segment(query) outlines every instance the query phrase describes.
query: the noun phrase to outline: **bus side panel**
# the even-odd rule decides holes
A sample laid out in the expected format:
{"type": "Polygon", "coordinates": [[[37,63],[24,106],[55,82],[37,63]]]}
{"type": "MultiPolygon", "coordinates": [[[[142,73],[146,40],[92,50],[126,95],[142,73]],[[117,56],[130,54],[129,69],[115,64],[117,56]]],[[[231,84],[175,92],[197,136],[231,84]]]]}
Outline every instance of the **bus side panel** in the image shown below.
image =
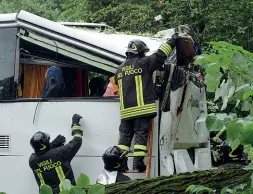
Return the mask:
{"type": "MultiPolygon", "coordinates": [[[[83,140],[83,144],[73,161],[72,164],[76,178],[81,173],[87,174],[90,178],[92,183],[95,183],[97,176],[103,168],[102,155],[107,148],[118,143],[118,128],[120,123],[119,110],[119,102],[110,102],[90,101],[74,102],[43,102],[39,104],[34,125],[33,119],[37,102],[0,103],[0,113],[2,121],[0,124],[0,136],[9,136],[9,147],[4,149],[0,147],[0,161],[1,165],[0,172],[0,189],[8,194],[25,193],[37,193],[38,188],[28,164],[29,158],[33,151],[30,145],[30,139],[36,131],[44,131],[50,134],[52,141],[57,135],[61,134],[65,136],[68,142],[72,139],[71,132],[71,119],[74,113],[80,114],[83,118],[81,122],[84,134],[83,140]],[[14,182],[16,186],[13,187],[14,182]]],[[[154,128],[153,152],[151,176],[157,175],[157,134],[157,130],[154,128]]],[[[131,178],[144,178],[144,174],[131,174],[131,178]]],[[[129,157],[129,168],[132,168],[131,162],[133,158],[129,157]]]]}

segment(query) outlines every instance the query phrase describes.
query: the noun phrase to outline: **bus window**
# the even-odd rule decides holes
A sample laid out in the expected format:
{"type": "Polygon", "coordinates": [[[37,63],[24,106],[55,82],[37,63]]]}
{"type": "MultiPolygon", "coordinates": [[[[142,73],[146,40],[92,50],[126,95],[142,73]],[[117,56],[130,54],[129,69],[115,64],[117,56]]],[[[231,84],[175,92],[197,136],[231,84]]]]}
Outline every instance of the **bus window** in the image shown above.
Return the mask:
{"type": "Polygon", "coordinates": [[[16,38],[17,33],[17,29],[15,28],[2,28],[4,29],[0,29],[0,43],[1,41],[0,48],[0,100],[12,100],[16,98],[16,85],[17,81],[15,78],[15,65],[17,61],[16,55],[17,41],[17,36],[16,38]]]}
{"type": "MultiPolygon", "coordinates": [[[[43,65],[25,64],[21,64],[19,70],[19,80],[21,91],[18,96],[21,98],[39,98],[43,97],[43,94],[49,90],[46,87],[46,79],[47,71],[54,66],[43,65]]],[[[89,92],[88,87],[88,75],[87,71],[77,68],[59,67],[61,70],[64,84],[57,98],[66,97],[87,97],[89,92]]],[[[48,96],[56,98],[56,96],[48,96]]]]}

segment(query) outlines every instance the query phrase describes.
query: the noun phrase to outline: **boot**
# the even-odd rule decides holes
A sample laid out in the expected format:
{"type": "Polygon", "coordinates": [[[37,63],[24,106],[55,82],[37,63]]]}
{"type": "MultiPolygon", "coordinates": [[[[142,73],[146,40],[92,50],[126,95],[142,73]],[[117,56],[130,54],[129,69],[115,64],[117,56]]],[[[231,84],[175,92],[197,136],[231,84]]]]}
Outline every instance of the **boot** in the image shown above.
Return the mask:
{"type": "Polygon", "coordinates": [[[138,170],[140,172],[144,172],[146,169],[146,164],[145,166],[143,159],[144,161],[144,157],[134,157],[133,162],[133,170],[138,170]]]}
{"type": "Polygon", "coordinates": [[[119,172],[124,172],[129,170],[128,165],[128,160],[129,159],[125,158],[122,163],[122,167],[120,168],[119,172]]]}

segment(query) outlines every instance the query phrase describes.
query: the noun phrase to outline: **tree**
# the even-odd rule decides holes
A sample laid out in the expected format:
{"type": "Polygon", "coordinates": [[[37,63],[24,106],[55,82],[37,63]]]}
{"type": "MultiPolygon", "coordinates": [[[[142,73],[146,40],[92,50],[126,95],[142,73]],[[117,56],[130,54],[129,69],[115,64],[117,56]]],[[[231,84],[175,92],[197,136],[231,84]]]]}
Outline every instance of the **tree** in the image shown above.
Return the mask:
{"type": "Polygon", "coordinates": [[[241,166],[233,166],[229,168],[223,168],[215,170],[203,171],[198,171],[191,173],[184,173],[173,176],[164,177],[165,176],[148,179],[117,183],[115,184],[107,185],[105,190],[107,194],[146,194],[148,193],[153,194],[158,193],[160,194],[185,193],[187,187],[193,184],[199,185],[203,185],[207,187],[213,188],[219,191],[226,186],[234,187],[235,185],[239,185],[243,183],[250,184],[251,171],[243,170],[241,166]]]}

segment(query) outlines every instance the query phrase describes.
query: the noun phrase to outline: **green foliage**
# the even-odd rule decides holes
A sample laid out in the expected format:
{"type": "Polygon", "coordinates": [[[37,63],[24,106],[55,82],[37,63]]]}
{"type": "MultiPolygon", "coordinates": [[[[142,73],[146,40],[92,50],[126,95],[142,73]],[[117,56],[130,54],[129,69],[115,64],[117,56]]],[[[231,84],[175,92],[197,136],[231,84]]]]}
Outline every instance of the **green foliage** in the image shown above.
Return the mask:
{"type": "Polygon", "coordinates": [[[205,83],[207,86],[207,92],[215,92],[214,102],[220,100],[222,101],[221,108],[221,112],[227,108],[227,104],[233,102],[238,106],[241,101],[241,111],[253,111],[252,106],[251,97],[253,93],[252,91],[252,87],[249,83],[253,83],[253,78],[251,72],[253,68],[253,54],[243,49],[242,47],[236,46],[226,42],[211,42],[210,44],[213,51],[208,53],[197,57],[196,60],[196,64],[200,65],[205,68],[206,75],[205,76],[205,83]]]}
{"type": "MultiPolygon", "coordinates": [[[[210,131],[217,131],[219,136],[226,131],[226,138],[228,145],[232,148],[232,152],[241,144],[245,146],[247,151],[252,159],[253,153],[252,147],[253,145],[253,126],[252,95],[253,95],[251,83],[253,82],[252,72],[253,66],[253,54],[243,49],[244,48],[221,41],[219,42],[210,42],[210,46],[208,52],[196,58],[196,64],[201,65],[205,70],[205,83],[207,86],[207,91],[215,94],[213,98],[209,97],[210,103],[214,107],[215,105],[219,107],[218,112],[212,113],[200,119],[205,119],[207,129],[210,131]],[[242,116],[241,112],[249,111],[244,115],[242,116]]],[[[244,184],[236,186],[232,189],[228,187],[224,187],[221,192],[221,194],[230,193],[252,193],[253,185],[249,186],[244,184]]],[[[191,193],[199,193],[207,190],[210,194],[216,192],[209,188],[202,186],[191,185],[188,189],[191,193]]],[[[253,169],[253,163],[244,169],[251,170],[253,169]]]]}
{"type": "Polygon", "coordinates": [[[214,190],[210,188],[199,185],[191,185],[187,188],[186,192],[190,192],[191,194],[194,193],[198,193],[196,194],[203,192],[207,192],[211,194],[211,193],[215,193],[215,190],[214,190]]]}
{"type": "MultiPolygon", "coordinates": [[[[228,193],[235,194],[243,193],[245,194],[250,193],[251,190],[246,187],[248,185],[244,184],[239,184],[241,185],[236,186],[233,188],[232,189],[226,186],[227,187],[225,187],[221,190],[220,194],[224,194],[228,193]]],[[[195,194],[202,193],[207,193],[209,194],[216,193],[216,191],[210,188],[199,185],[191,185],[187,188],[186,192],[188,192],[192,194],[197,193],[195,194]]]]}
{"type": "Polygon", "coordinates": [[[47,185],[44,185],[40,187],[40,194],[53,194],[51,187],[47,185]]]}
{"type": "MultiPolygon", "coordinates": [[[[73,186],[69,180],[65,179],[61,180],[60,186],[61,190],[60,194],[103,194],[105,193],[105,189],[104,185],[99,184],[95,184],[90,186],[90,180],[88,176],[84,174],[81,173],[79,177],[77,178],[76,182],[76,186],[73,186]]],[[[42,185],[40,189],[40,194],[53,194],[52,189],[47,185],[42,185]]]]}
{"type": "MultiPolygon", "coordinates": [[[[222,40],[231,43],[239,45],[249,50],[253,49],[252,39],[253,17],[252,13],[253,3],[249,0],[234,1],[226,0],[199,0],[189,1],[167,0],[161,5],[158,0],[71,0],[35,0],[2,0],[0,7],[0,13],[15,12],[21,8],[25,10],[54,21],[80,21],[105,23],[111,25],[121,31],[129,31],[132,33],[144,33],[149,32],[153,34],[160,30],[171,28],[183,24],[190,24],[197,32],[200,37],[200,41],[203,46],[210,40],[215,41],[222,40]],[[163,16],[161,20],[157,21],[154,18],[159,15],[163,16]]],[[[208,77],[208,79],[214,79],[214,77],[208,77]]]]}
{"type": "Polygon", "coordinates": [[[81,174],[76,181],[77,186],[81,188],[85,188],[85,189],[89,188],[90,184],[90,181],[88,176],[84,174],[81,174]]]}

